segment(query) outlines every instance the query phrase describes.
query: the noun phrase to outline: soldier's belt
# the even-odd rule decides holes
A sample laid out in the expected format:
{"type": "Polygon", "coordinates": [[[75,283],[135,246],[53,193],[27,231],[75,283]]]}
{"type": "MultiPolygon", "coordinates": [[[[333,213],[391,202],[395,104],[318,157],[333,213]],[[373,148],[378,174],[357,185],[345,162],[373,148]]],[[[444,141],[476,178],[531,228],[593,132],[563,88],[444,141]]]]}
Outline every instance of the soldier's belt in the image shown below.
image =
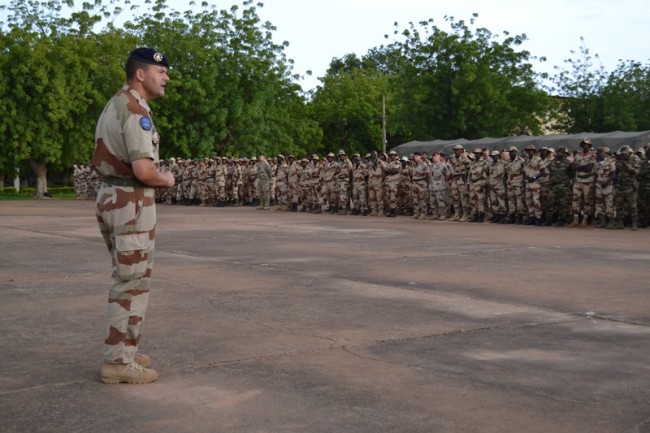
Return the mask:
{"type": "Polygon", "coordinates": [[[121,186],[142,187],[146,187],[148,186],[134,178],[126,178],[106,177],[106,176],[101,178],[101,182],[114,186],[121,186]]]}

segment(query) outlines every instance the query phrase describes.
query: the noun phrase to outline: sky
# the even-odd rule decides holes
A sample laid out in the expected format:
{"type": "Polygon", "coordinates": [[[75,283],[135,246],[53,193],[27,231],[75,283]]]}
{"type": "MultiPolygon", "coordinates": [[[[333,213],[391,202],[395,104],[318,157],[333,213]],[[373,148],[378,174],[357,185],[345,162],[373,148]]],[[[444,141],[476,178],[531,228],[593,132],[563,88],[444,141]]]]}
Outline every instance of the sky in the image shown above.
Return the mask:
{"type": "Polygon", "coordinates": [[[555,73],[554,66],[565,67],[564,60],[580,52],[581,38],[592,56],[598,54],[600,61],[608,73],[615,69],[619,59],[640,61],[646,65],[650,60],[649,25],[650,9],[646,0],[528,0],[450,0],[266,0],[258,12],[263,21],[269,21],[277,27],[275,42],[288,41],[290,45],[285,51],[288,57],[294,59],[294,72],[303,75],[310,69],[314,74],[301,81],[304,89],[309,90],[319,84],[318,78],[324,75],[331,60],[349,53],[364,55],[369,49],[391,42],[383,37],[388,34],[392,37],[396,20],[400,29],[406,28],[409,22],[418,22],[433,18],[433,24],[444,30],[450,30],[445,15],[469,23],[473,13],[479,13],[474,26],[487,28],[492,34],[499,35],[506,31],[513,35],[526,34],[528,39],[521,47],[537,57],[547,57],[547,62],[532,62],[535,71],[555,73]]]}

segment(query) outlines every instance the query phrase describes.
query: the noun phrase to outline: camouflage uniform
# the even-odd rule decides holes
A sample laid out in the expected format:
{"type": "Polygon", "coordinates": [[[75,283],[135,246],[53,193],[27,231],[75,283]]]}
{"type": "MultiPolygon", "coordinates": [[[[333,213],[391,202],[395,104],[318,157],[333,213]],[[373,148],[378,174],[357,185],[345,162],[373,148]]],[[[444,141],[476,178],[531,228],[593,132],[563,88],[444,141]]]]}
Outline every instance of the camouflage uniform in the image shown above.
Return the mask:
{"type": "Polygon", "coordinates": [[[226,178],[227,170],[226,166],[223,162],[222,158],[218,157],[216,159],[214,178],[214,193],[216,201],[216,206],[221,207],[225,206],[226,198],[226,178]]]}
{"type": "Polygon", "coordinates": [[[429,192],[430,198],[429,203],[433,218],[440,220],[445,220],[448,212],[446,198],[446,194],[448,190],[448,184],[447,179],[449,179],[451,175],[450,167],[444,162],[440,161],[441,162],[434,162],[430,167],[431,180],[429,186],[429,192]]]}
{"type": "Polygon", "coordinates": [[[637,199],[639,219],[639,227],[647,228],[650,221],[650,160],[646,159],[640,165],[638,178],[639,182],[639,187],[637,199]]]}
{"type": "Polygon", "coordinates": [[[323,211],[329,210],[332,212],[338,211],[338,200],[337,177],[339,169],[339,165],[334,159],[334,153],[328,153],[326,162],[324,160],[324,166],[321,172],[321,176],[323,177],[323,181],[321,191],[320,201],[319,203],[323,211]]]}
{"type": "Polygon", "coordinates": [[[279,210],[289,210],[291,204],[290,202],[288,181],[289,177],[289,166],[282,155],[277,156],[278,161],[275,172],[276,178],[276,197],[279,210]]]}
{"type": "Polygon", "coordinates": [[[154,253],[156,219],[155,188],[145,186],[134,177],[131,161],[149,157],[157,167],[159,163],[159,136],[151,119],[151,111],[147,103],[137,91],[126,85],[108,103],[98,122],[92,163],[98,174],[102,176],[102,182],[96,202],[96,215],[101,233],[107,246],[113,262],[112,285],[109,295],[107,317],[109,332],[104,344],[104,362],[128,364],[133,361],[139,345],[148,301],[154,253]]]}
{"type": "MultiPolygon", "coordinates": [[[[307,166],[303,166],[301,162],[296,161],[294,155],[289,155],[287,158],[289,167],[288,172],[288,200],[290,203],[290,209],[296,211],[298,205],[303,197],[303,188],[300,184],[300,180],[302,176],[302,171],[307,166]]],[[[305,204],[303,201],[303,207],[305,204]]]]}
{"type": "Polygon", "coordinates": [[[400,180],[398,188],[398,213],[402,215],[412,215],[412,208],[411,177],[412,168],[407,158],[402,156],[402,166],[400,174],[400,180]]]}
{"type": "Polygon", "coordinates": [[[549,214],[546,218],[555,219],[555,226],[562,226],[568,222],[570,209],[571,185],[571,169],[572,163],[566,157],[566,150],[562,147],[557,148],[557,156],[548,166],[550,183],[549,194],[549,214]]]}
{"type": "Polygon", "coordinates": [[[586,139],[581,143],[588,143],[589,147],[585,146],[583,152],[576,154],[573,166],[576,172],[575,181],[573,185],[572,198],[572,208],[573,220],[569,227],[574,227],[578,226],[578,221],[581,210],[583,214],[582,226],[587,226],[587,218],[591,216],[594,197],[594,177],[593,167],[596,162],[596,158],[595,154],[591,148],[591,141],[586,139]]]}
{"type": "Polygon", "coordinates": [[[637,162],[631,158],[629,148],[623,147],[619,152],[620,155],[616,163],[615,199],[616,207],[616,222],[608,227],[622,230],[625,216],[631,217],[632,229],[636,231],[638,222],[637,205],[637,197],[638,183],[637,179],[639,172],[639,167],[637,162]]]}
{"type": "Polygon", "coordinates": [[[321,200],[320,196],[321,184],[321,173],[322,167],[319,160],[318,156],[314,155],[312,158],[312,161],[309,167],[311,196],[310,210],[314,213],[321,213],[320,204],[321,200]]]}
{"type": "Polygon", "coordinates": [[[387,163],[384,169],[384,193],[387,195],[383,198],[387,201],[388,207],[386,214],[388,216],[395,216],[397,211],[398,201],[397,202],[398,192],[398,188],[400,181],[402,166],[395,151],[389,151],[389,157],[390,159],[387,163]]]}
{"type": "Polygon", "coordinates": [[[379,159],[375,157],[368,163],[368,205],[371,212],[370,216],[384,216],[384,208],[383,183],[385,163],[379,159]]]}
{"type": "Polygon", "coordinates": [[[352,164],[345,154],[343,150],[338,151],[339,159],[339,166],[337,174],[338,202],[338,213],[342,215],[347,215],[347,205],[350,183],[350,179],[352,171],[352,164]]]}
{"type": "MultiPolygon", "coordinates": [[[[293,171],[296,176],[299,172],[299,178],[297,186],[300,192],[297,203],[292,203],[292,210],[303,212],[306,212],[312,206],[312,192],[310,183],[311,179],[311,173],[309,169],[309,162],[306,158],[299,161],[300,170],[294,169],[293,171]]],[[[291,187],[292,195],[295,193],[296,187],[291,187]]],[[[298,164],[296,161],[294,164],[298,164]]]]}
{"type": "Polygon", "coordinates": [[[489,162],[482,155],[482,150],[478,148],[473,151],[476,159],[471,165],[468,172],[469,202],[470,212],[472,215],[470,222],[484,222],[486,192],[489,168],[489,162]]]}
{"type": "Polygon", "coordinates": [[[254,182],[256,189],[256,194],[260,201],[259,209],[268,210],[270,207],[270,185],[272,174],[271,165],[266,160],[264,156],[260,156],[254,171],[256,176],[254,182]]]}
{"type": "Polygon", "coordinates": [[[615,210],[614,205],[614,190],[613,181],[616,170],[616,163],[615,159],[610,157],[607,149],[603,158],[594,166],[595,176],[595,207],[594,218],[599,218],[600,222],[598,228],[606,228],[605,217],[611,221],[614,217],[615,210]]]}
{"type": "Polygon", "coordinates": [[[490,210],[493,215],[492,222],[501,222],[505,217],[507,213],[506,180],[506,162],[502,159],[499,151],[496,150],[492,152],[492,156],[496,161],[490,166],[489,171],[488,183],[489,191],[490,210]]]}
{"type": "Polygon", "coordinates": [[[425,219],[428,213],[429,195],[429,183],[431,176],[429,169],[426,163],[422,160],[420,155],[417,152],[415,155],[414,164],[412,167],[412,185],[413,207],[414,213],[412,218],[417,219],[425,219]]]}
{"type": "Polygon", "coordinates": [[[460,145],[456,145],[454,148],[455,155],[449,158],[449,163],[452,169],[452,176],[450,186],[450,191],[452,204],[455,214],[451,221],[467,221],[469,210],[469,199],[467,185],[467,176],[471,162],[460,145]]]}
{"type": "Polygon", "coordinates": [[[507,166],[507,177],[508,211],[509,213],[508,222],[513,223],[521,223],[523,217],[526,213],[524,206],[525,189],[524,184],[524,175],[523,170],[525,162],[523,158],[517,155],[517,151],[516,147],[511,147],[509,151],[511,154],[511,159],[507,166]]]}
{"type": "Polygon", "coordinates": [[[541,158],[536,153],[536,149],[534,145],[530,145],[525,149],[529,153],[529,157],[524,166],[523,171],[525,178],[525,191],[526,207],[528,211],[528,219],[527,224],[541,224],[543,215],[541,201],[541,182],[543,162],[541,158]]]}
{"type": "Polygon", "coordinates": [[[353,179],[352,198],[351,196],[352,212],[353,215],[367,215],[368,211],[367,194],[367,187],[368,169],[366,165],[360,160],[360,156],[355,156],[352,175],[353,179]]]}

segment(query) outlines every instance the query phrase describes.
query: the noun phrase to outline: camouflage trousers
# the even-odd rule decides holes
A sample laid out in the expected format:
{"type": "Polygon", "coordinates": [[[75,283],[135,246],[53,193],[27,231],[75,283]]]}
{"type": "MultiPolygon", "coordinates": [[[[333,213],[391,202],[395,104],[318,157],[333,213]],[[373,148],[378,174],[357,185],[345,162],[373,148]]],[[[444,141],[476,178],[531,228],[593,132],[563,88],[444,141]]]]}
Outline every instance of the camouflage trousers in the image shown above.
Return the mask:
{"type": "Polygon", "coordinates": [[[311,201],[310,203],[312,207],[316,207],[320,205],[321,201],[320,192],[320,184],[318,183],[311,183],[310,186],[311,195],[310,193],[311,201]]]}
{"type": "Polygon", "coordinates": [[[276,192],[276,199],[278,204],[284,206],[288,206],[290,203],[289,190],[288,183],[284,182],[276,182],[275,188],[276,192]]]}
{"type": "Polygon", "coordinates": [[[107,314],[108,335],[104,342],[103,358],[107,363],[129,363],[133,361],[140,342],[149,295],[154,255],[156,216],[156,210],[154,198],[155,188],[114,186],[102,183],[96,202],[96,216],[101,234],[108,248],[113,263],[112,284],[109,292],[107,314]]]}
{"type": "Polygon", "coordinates": [[[297,204],[301,202],[303,195],[304,197],[303,191],[304,193],[304,187],[299,185],[299,181],[293,178],[289,178],[288,185],[288,200],[293,204],[297,204]]]}
{"type": "Polygon", "coordinates": [[[573,215],[578,215],[582,209],[584,215],[592,215],[592,205],[594,198],[594,187],[592,182],[578,182],[576,181],[573,186],[572,197],[572,204],[571,206],[573,215]]]}
{"type": "Polygon", "coordinates": [[[616,189],[615,196],[615,201],[617,217],[621,217],[629,216],[634,219],[638,218],[637,207],[637,190],[632,188],[620,188],[616,189]]]}
{"type": "Polygon", "coordinates": [[[594,217],[598,217],[602,215],[609,217],[614,217],[615,208],[614,207],[614,192],[613,185],[608,185],[606,188],[596,183],[595,192],[595,208],[594,217]]]}
{"type": "Polygon", "coordinates": [[[548,217],[551,218],[555,216],[560,219],[568,219],[570,212],[570,201],[571,185],[567,183],[567,184],[556,183],[551,185],[548,192],[548,196],[549,206],[548,210],[549,214],[548,217]]]}
{"type": "Polygon", "coordinates": [[[398,187],[398,209],[405,211],[412,208],[412,198],[411,187],[410,182],[408,183],[401,182],[398,187]]]}
{"type": "Polygon", "coordinates": [[[340,209],[346,209],[347,205],[348,197],[349,181],[345,180],[339,180],[338,185],[338,205],[340,209]]]}
{"type": "Polygon", "coordinates": [[[338,191],[336,181],[330,181],[324,183],[321,190],[320,195],[319,203],[322,207],[322,210],[328,210],[330,206],[336,206],[338,203],[338,191]]]}
{"type": "Polygon", "coordinates": [[[384,207],[383,186],[381,182],[369,182],[368,187],[368,204],[369,208],[372,212],[376,212],[383,213],[384,207]]]}
{"type": "Polygon", "coordinates": [[[469,209],[472,214],[481,213],[485,213],[486,190],[486,186],[484,182],[478,181],[480,182],[469,183],[469,209]]]}
{"type": "Polygon", "coordinates": [[[429,199],[429,193],[428,186],[426,181],[414,181],[411,186],[412,198],[412,205],[415,215],[425,215],[428,213],[429,199]]]}
{"type": "Polygon", "coordinates": [[[452,204],[456,213],[460,213],[461,209],[466,214],[469,210],[469,196],[466,184],[462,177],[456,176],[451,180],[450,191],[452,204]]]}
{"type": "Polygon", "coordinates": [[[646,222],[650,222],[650,188],[641,187],[638,191],[637,197],[637,201],[638,213],[641,221],[646,222]]]}
{"type": "Polygon", "coordinates": [[[220,201],[225,201],[226,199],[226,182],[224,178],[220,178],[222,179],[216,179],[214,183],[214,194],[216,199],[220,201]]]}
{"type": "Polygon", "coordinates": [[[525,191],[526,207],[528,211],[528,216],[532,218],[533,217],[540,219],[542,218],[541,191],[541,186],[539,182],[528,182],[525,187],[525,191]]]}
{"type": "Polygon", "coordinates": [[[309,184],[300,184],[298,190],[300,193],[297,201],[294,203],[292,195],[292,204],[296,204],[303,208],[308,208],[313,206],[312,194],[312,190],[309,184]]]}
{"type": "Polygon", "coordinates": [[[434,216],[441,216],[446,217],[448,212],[448,208],[446,198],[446,189],[431,189],[429,192],[429,207],[431,211],[434,216]]]}
{"type": "Polygon", "coordinates": [[[495,185],[490,185],[489,190],[490,211],[494,214],[505,215],[507,211],[506,190],[505,185],[501,182],[495,185]]]}
{"type": "Polygon", "coordinates": [[[524,208],[524,204],[525,190],[523,185],[516,185],[508,184],[508,211],[510,215],[526,215],[526,209],[524,208]]]}
{"type": "Polygon", "coordinates": [[[255,180],[256,194],[260,201],[260,206],[265,207],[270,207],[270,179],[261,179],[259,178],[255,180]]]}
{"type": "Polygon", "coordinates": [[[367,187],[365,183],[354,182],[352,192],[352,204],[354,209],[361,211],[365,211],[368,209],[367,194],[367,187]]]}
{"type": "Polygon", "coordinates": [[[199,181],[199,197],[202,203],[206,203],[213,200],[214,192],[213,194],[214,189],[213,187],[214,183],[214,179],[207,179],[199,181]]]}
{"type": "Polygon", "coordinates": [[[389,209],[397,209],[398,203],[397,197],[398,191],[398,183],[392,181],[385,183],[384,200],[389,209]]]}

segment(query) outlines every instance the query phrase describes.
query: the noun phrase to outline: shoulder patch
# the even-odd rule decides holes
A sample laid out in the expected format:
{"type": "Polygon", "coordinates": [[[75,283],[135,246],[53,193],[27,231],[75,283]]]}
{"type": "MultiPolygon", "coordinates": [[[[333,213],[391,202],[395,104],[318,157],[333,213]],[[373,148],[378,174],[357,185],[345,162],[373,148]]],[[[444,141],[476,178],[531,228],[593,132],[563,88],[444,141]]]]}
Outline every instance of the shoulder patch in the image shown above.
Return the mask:
{"type": "Polygon", "coordinates": [[[152,129],[152,123],[150,119],[146,117],[141,117],[140,122],[140,126],[141,126],[143,130],[148,131],[152,129]]]}

